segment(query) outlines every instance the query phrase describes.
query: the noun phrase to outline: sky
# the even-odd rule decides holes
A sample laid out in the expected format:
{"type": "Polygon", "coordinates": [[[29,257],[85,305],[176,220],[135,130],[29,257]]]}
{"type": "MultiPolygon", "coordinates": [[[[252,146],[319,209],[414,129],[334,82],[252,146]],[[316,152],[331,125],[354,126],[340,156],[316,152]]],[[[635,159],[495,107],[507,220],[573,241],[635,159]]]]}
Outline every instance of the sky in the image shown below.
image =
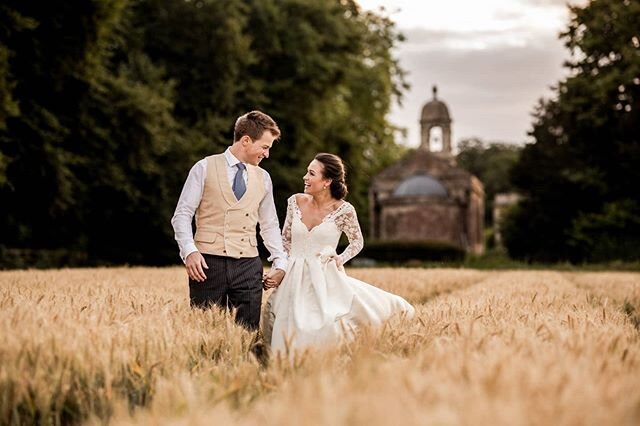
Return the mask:
{"type": "MultiPolygon", "coordinates": [[[[551,87],[563,78],[567,72],[562,63],[569,58],[569,52],[557,35],[567,27],[570,18],[566,0],[358,0],[363,9],[378,11],[381,5],[407,39],[395,51],[402,68],[408,72],[407,81],[411,87],[402,100],[402,105],[394,105],[389,117],[392,123],[407,129],[407,137],[399,142],[412,147],[420,145],[419,120],[422,106],[432,99],[432,86],[437,85],[439,99],[447,103],[452,120],[452,138],[454,144],[462,139],[476,137],[486,141],[522,144],[530,140],[527,134],[531,127],[533,111],[540,97],[552,97],[551,87]]],[[[570,4],[584,4],[586,0],[571,0],[570,4]]]]}

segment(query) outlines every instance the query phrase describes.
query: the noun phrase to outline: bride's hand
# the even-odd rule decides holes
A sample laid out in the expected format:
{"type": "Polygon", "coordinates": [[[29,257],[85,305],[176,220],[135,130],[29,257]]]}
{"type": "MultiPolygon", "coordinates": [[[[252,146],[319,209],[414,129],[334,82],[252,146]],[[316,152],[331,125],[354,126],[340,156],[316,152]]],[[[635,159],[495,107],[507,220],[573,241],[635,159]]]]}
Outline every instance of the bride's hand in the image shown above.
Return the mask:
{"type": "Polygon", "coordinates": [[[333,255],[329,258],[335,262],[338,270],[344,270],[342,261],[338,255],[333,255]]]}
{"type": "Polygon", "coordinates": [[[268,273],[263,275],[263,290],[267,290],[271,288],[275,288],[279,286],[286,272],[278,268],[274,268],[268,273]]]}

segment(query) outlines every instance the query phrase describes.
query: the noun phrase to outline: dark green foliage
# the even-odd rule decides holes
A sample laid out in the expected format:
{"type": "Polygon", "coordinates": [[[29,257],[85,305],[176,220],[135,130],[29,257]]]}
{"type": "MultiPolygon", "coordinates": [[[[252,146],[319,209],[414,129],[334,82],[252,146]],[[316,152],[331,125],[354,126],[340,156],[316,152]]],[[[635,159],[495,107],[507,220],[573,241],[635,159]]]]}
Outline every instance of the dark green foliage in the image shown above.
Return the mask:
{"type": "Polygon", "coordinates": [[[505,242],[510,254],[516,257],[537,261],[568,260],[574,262],[638,259],[640,251],[640,223],[637,219],[640,205],[640,69],[640,4],[636,1],[599,0],[582,7],[571,7],[573,16],[564,37],[566,44],[575,54],[573,60],[567,64],[572,74],[558,85],[556,99],[539,102],[531,135],[536,141],[525,147],[512,175],[513,182],[525,198],[509,219],[505,231],[505,242]]]}
{"type": "Polygon", "coordinates": [[[0,6],[0,233],[0,245],[27,253],[43,249],[56,254],[30,258],[66,259],[58,250],[86,254],[86,264],[124,263],[165,264],[179,260],[169,220],[191,164],[207,155],[220,152],[231,143],[234,118],[250,109],[261,109],[276,118],[284,133],[263,166],[272,173],[278,210],[283,215],[288,195],[301,190],[301,177],[316,151],[329,151],[343,156],[349,169],[350,199],[362,214],[361,223],[366,223],[368,178],[399,155],[393,141],[393,129],[384,116],[404,86],[403,75],[390,51],[400,38],[387,18],[361,12],[353,1],[120,0],[41,3],[33,0],[9,1],[0,6]]]}
{"type": "Polygon", "coordinates": [[[580,213],[573,223],[570,244],[579,254],[581,258],[586,259],[591,262],[600,262],[612,259],[629,260],[635,260],[640,259],[640,206],[637,202],[630,200],[608,203],[603,206],[602,212],[594,213],[580,213]]]}
{"type": "Polygon", "coordinates": [[[249,26],[255,34],[252,44],[256,62],[250,66],[250,75],[257,77],[253,87],[264,100],[250,98],[246,108],[256,103],[272,114],[282,126],[283,136],[264,165],[271,173],[276,185],[276,204],[283,212],[287,197],[292,193],[302,191],[302,177],[308,164],[317,152],[334,152],[344,159],[347,167],[347,182],[350,188],[349,201],[353,203],[360,215],[360,224],[367,225],[367,194],[371,177],[382,168],[397,159],[401,152],[394,144],[392,127],[385,118],[394,97],[399,96],[403,85],[403,74],[391,54],[391,49],[400,38],[388,19],[369,13],[361,13],[352,1],[339,2],[306,0],[264,1],[250,1],[249,26]]]}
{"type": "Polygon", "coordinates": [[[88,1],[77,4],[44,3],[33,1],[5,2],[3,17],[20,17],[12,23],[22,23],[19,27],[2,33],[3,41],[10,51],[8,74],[13,79],[11,95],[18,103],[19,110],[6,120],[6,125],[0,134],[0,150],[6,161],[4,185],[0,186],[0,196],[3,207],[0,211],[0,232],[4,244],[16,247],[52,248],[76,245],[84,230],[80,226],[87,209],[83,204],[91,183],[78,178],[77,173],[90,159],[85,157],[82,151],[85,140],[80,137],[82,106],[91,92],[106,78],[103,63],[110,40],[107,35],[117,28],[124,1],[88,1]]]}
{"type": "Polygon", "coordinates": [[[86,265],[90,263],[86,252],[82,251],[73,251],[65,248],[61,249],[6,249],[0,245],[0,269],[11,268],[25,269],[30,268],[73,267],[78,267],[86,265]]]}
{"type": "Polygon", "coordinates": [[[493,204],[495,195],[499,193],[506,193],[516,191],[510,180],[510,174],[511,170],[518,160],[522,147],[517,145],[493,142],[486,143],[479,139],[469,139],[461,141],[458,145],[458,153],[456,157],[459,166],[473,174],[483,183],[485,194],[485,225],[493,225],[493,204]]]}

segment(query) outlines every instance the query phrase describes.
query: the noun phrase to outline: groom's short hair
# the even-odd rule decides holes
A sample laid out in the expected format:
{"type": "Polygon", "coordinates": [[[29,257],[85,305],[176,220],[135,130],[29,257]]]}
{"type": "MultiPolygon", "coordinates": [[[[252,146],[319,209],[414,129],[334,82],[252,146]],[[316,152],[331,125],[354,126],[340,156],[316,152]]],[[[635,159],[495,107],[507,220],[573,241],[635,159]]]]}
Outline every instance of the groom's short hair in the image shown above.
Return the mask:
{"type": "Polygon", "coordinates": [[[275,121],[268,115],[260,111],[254,110],[239,117],[236,121],[234,129],[234,141],[238,141],[241,137],[246,135],[255,140],[260,138],[265,131],[270,131],[275,138],[278,139],[281,133],[275,121]]]}

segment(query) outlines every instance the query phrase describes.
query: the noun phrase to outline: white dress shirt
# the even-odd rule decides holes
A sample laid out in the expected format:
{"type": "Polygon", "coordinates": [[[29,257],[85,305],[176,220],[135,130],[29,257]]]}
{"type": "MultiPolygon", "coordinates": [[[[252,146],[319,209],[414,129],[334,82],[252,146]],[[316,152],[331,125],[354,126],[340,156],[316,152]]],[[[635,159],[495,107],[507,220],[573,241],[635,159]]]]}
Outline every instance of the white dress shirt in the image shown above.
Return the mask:
{"type": "MultiPolygon", "coordinates": [[[[201,201],[204,190],[205,179],[207,175],[207,161],[205,157],[196,163],[191,169],[185,183],[171,221],[175,234],[175,238],[179,246],[181,259],[186,262],[187,256],[197,250],[193,237],[192,224],[193,217],[201,201]]],[[[271,255],[268,260],[273,262],[273,268],[285,270],[287,265],[287,257],[284,251],[273,195],[273,185],[269,173],[261,169],[264,173],[265,194],[259,205],[258,215],[261,235],[267,248],[271,255]]],[[[231,152],[228,147],[224,154],[227,165],[227,176],[231,186],[238,169],[234,166],[240,162],[231,152]]],[[[246,168],[242,173],[246,184],[248,177],[246,168]]]]}

